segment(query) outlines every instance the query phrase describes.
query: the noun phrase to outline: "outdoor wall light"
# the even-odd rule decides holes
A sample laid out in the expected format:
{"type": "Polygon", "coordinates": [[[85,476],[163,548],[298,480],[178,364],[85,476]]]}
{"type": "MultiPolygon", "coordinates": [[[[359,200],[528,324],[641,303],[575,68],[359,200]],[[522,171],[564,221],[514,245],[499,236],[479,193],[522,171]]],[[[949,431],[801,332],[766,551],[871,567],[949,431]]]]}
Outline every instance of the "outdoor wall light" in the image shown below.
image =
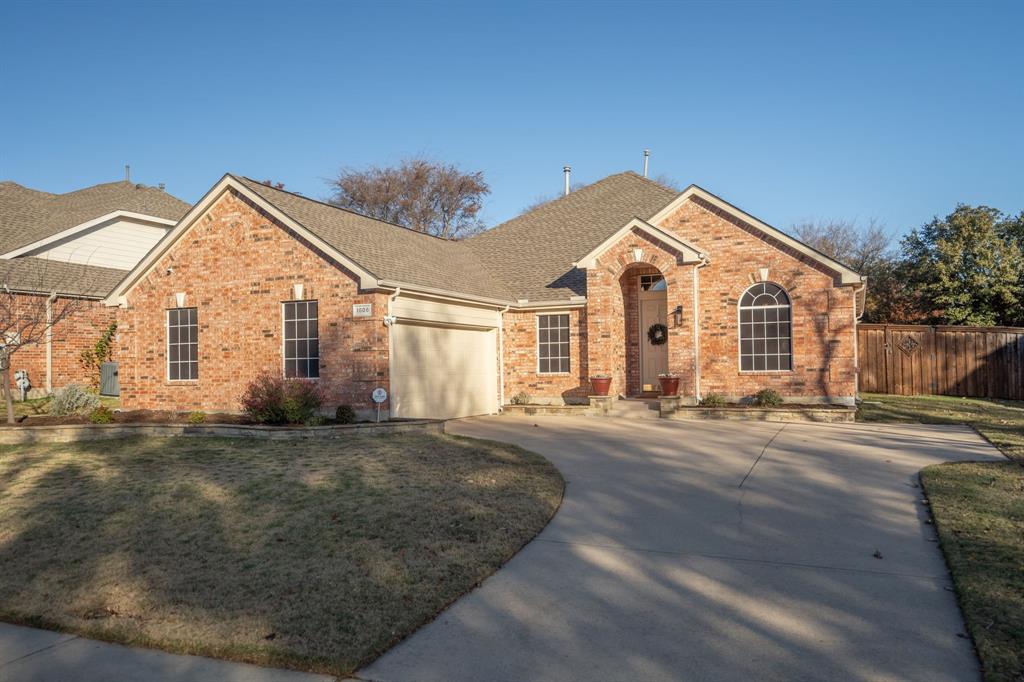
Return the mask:
{"type": "Polygon", "coordinates": [[[678,327],[682,325],[683,314],[683,310],[681,305],[679,305],[672,311],[674,326],[678,327]]]}

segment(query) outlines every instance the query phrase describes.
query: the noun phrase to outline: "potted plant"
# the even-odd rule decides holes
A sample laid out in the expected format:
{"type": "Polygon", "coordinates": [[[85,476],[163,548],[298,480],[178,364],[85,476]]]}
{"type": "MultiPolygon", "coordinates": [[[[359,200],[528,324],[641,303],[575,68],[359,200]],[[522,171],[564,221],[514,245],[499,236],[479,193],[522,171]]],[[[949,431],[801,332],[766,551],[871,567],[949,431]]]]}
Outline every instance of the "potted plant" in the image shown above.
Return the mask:
{"type": "Polygon", "coordinates": [[[679,385],[679,376],[671,373],[663,373],[658,376],[661,387],[661,395],[669,397],[678,395],[679,385]]]}
{"type": "Polygon", "coordinates": [[[590,377],[590,382],[593,389],[593,395],[600,396],[608,396],[611,382],[611,378],[609,375],[601,374],[597,374],[590,377]]]}

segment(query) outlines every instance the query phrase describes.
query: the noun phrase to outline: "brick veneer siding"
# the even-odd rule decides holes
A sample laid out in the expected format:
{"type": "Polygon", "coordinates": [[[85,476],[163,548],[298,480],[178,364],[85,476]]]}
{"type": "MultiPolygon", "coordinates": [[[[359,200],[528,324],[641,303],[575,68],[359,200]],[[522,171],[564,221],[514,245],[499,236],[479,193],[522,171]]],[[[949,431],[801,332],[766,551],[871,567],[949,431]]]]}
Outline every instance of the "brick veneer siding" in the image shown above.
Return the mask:
{"type": "Polygon", "coordinates": [[[642,232],[633,231],[599,257],[596,266],[587,270],[587,327],[590,369],[592,373],[603,373],[612,376],[612,394],[632,394],[639,390],[639,337],[627,333],[627,329],[637,330],[636,277],[642,274],[660,272],[666,279],[666,304],[668,312],[680,305],[684,313],[681,325],[675,325],[672,315],[668,314],[668,369],[680,376],[680,395],[693,396],[693,369],[692,266],[678,264],[679,254],[642,232]],[[640,260],[636,261],[636,251],[640,249],[640,260]]]}
{"type": "Polygon", "coordinates": [[[292,285],[303,284],[303,298],[319,301],[320,384],[326,395],[327,410],[344,403],[368,411],[372,406],[369,395],[375,386],[388,387],[388,334],[383,322],[388,299],[381,293],[360,293],[354,277],[247,200],[229,190],[193,226],[128,294],[128,306],[119,312],[119,352],[123,407],[130,409],[236,411],[247,383],[261,371],[282,374],[282,302],[295,299],[292,285]],[[168,382],[166,362],[166,309],[177,307],[175,293],[186,295],[185,307],[198,307],[199,380],[168,382]],[[373,303],[372,317],[352,318],[352,304],[373,303]]]}
{"type": "MultiPolygon", "coordinates": [[[[93,346],[115,318],[116,310],[104,306],[100,301],[76,299],[74,312],[53,326],[51,359],[53,375],[51,383],[53,391],[70,383],[77,383],[88,386],[98,381],[98,376],[92,377],[81,364],[80,357],[82,351],[93,346]]],[[[19,349],[12,357],[11,380],[13,385],[15,370],[28,369],[33,394],[44,393],[46,386],[46,344],[44,339],[39,342],[19,349]]],[[[16,305],[23,301],[26,307],[42,315],[47,297],[28,294],[16,294],[16,305]]],[[[66,300],[59,298],[52,304],[55,311],[61,310],[66,300]]]]}
{"type": "Polygon", "coordinates": [[[763,388],[772,388],[789,399],[850,399],[855,395],[854,318],[854,288],[834,286],[834,275],[819,264],[701,200],[692,198],[659,225],[710,254],[710,265],[700,269],[700,323],[701,385],[703,393],[713,392],[733,398],[749,396],[763,388]],[[773,372],[740,372],[738,361],[738,302],[743,292],[760,278],[761,268],[768,268],[767,280],[782,286],[790,296],[792,307],[793,370],[773,372]]]}
{"type": "Polygon", "coordinates": [[[504,338],[503,342],[505,385],[505,401],[509,401],[520,392],[526,392],[533,399],[545,402],[586,402],[589,391],[586,333],[586,311],[578,308],[567,311],[508,311],[503,315],[504,338]],[[570,373],[542,374],[538,372],[537,339],[537,315],[568,311],[570,318],[570,373]]]}

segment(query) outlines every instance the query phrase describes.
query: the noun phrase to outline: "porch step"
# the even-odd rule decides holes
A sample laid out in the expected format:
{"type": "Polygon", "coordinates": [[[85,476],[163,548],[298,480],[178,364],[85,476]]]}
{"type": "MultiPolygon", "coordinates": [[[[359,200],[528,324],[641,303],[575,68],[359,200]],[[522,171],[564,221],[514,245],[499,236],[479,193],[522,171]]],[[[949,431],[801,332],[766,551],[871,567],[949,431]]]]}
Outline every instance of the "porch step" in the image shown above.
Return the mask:
{"type": "Polygon", "coordinates": [[[659,404],[657,400],[639,399],[618,399],[613,402],[610,416],[632,419],[659,419],[659,404]]]}

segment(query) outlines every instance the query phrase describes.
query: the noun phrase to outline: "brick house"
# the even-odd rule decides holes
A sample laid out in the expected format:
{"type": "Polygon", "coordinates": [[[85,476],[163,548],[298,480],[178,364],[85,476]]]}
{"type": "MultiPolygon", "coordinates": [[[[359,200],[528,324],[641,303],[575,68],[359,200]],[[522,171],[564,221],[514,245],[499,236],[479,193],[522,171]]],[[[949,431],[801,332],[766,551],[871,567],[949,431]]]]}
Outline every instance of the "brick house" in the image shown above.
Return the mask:
{"type": "Polygon", "coordinates": [[[79,362],[81,351],[93,345],[116,317],[116,311],[101,302],[112,289],[169,230],[190,206],[160,189],[127,182],[106,183],[62,194],[33,190],[13,182],[0,182],[0,283],[12,292],[9,310],[3,310],[9,317],[29,308],[43,317],[47,309],[59,311],[67,299],[77,300],[75,313],[54,327],[43,342],[22,348],[14,354],[12,370],[27,370],[32,386],[32,396],[44,394],[69,383],[89,383],[91,379],[79,362]]]}
{"type": "Polygon", "coordinates": [[[514,394],[527,393],[534,402],[567,403],[586,401],[594,374],[610,375],[614,395],[640,396],[657,391],[659,373],[678,374],[682,399],[694,402],[711,391],[737,401],[771,387],[791,401],[852,404],[856,393],[856,321],[865,281],[858,274],[695,185],[679,194],[631,172],[613,175],[464,241],[442,240],[233,175],[225,175],[111,293],[105,302],[119,310],[118,352],[124,408],[234,411],[247,382],[262,371],[315,379],[323,386],[330,405],[349,404],[366,413],[374,407],[369,396],[376,386],[390,391],[386,408],[393,417],[451,417],[497,412],[514,394]]]}

